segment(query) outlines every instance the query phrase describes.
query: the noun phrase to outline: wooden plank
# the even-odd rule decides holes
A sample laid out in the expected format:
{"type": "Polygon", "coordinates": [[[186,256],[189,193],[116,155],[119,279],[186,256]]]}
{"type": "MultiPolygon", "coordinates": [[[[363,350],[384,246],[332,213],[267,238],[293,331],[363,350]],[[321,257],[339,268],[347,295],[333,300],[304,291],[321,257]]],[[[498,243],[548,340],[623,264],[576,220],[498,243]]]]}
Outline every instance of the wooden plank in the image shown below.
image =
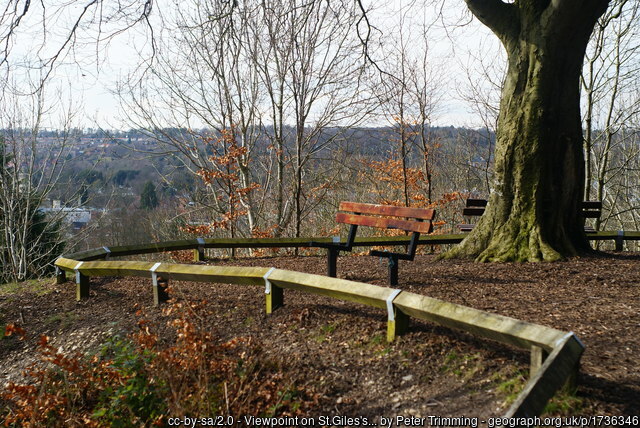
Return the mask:
{"type": "Polygon", "coordinates": [[[257,285],[264,285],[264,280],[263,276],[268,272],[270,268],[256,267],[232,267],[214,266],[196,265],[174,264],[163,264],[155,271],[168,279],[177,280],[230,284],[257,285]]]}
{"type": "Polygon", "coordinates": [[[485,208],[479,207],[468,207],[463,209],[463,216],[481,216],[485,213],[485,208]]]}
{"type": "MultiPolygon", "coordinates": [[[[150,269],[152,268],[155,263],[151,262],[123,261],[90,261],[88,262],[84,262],[78,270],[86,275],[93,276],[128,276],[151,277],[150,269]]],[[[55,263],[61,267],[68,266],[67,260],[61,261],[59,260],[55,263]]]]}
{"type": "Polygon", "coordinates": [[[66,256],[72,259],[79,260],[92,260],[101,259],[105,257],[107,253],[104,248],[100,247],[79,252],[68,255],[66,256]]]}
{"type": "Polygon", "coordinates": [[[278,269],[273,271],[269,277],[270,281],[280,287],[289,289],[293,289],[353,302],[364,304],[370,306],[386,309],[386,299],[393,293],[394,289],[363,283],[317,275],[278,269]]]}
{"type": "Polygon", "coordinates": [[[466,201],[466,207],[486,207],[488,203],[488,200],[484,199],[480,199],[468,198],[466,201]]]}
{"type": "Polygon", "coordinates": [[[354,224],[364,226],[391,229],[398,229],[415,232],[424,233],[430,233],[432,226],[430,221],[421,222],[389,218],[373,217],[354,214],[350,214],[339,212],[336,216],[336,221],[340,223],[349,224],[354,224]]]}
{"type": "Polygon", "coordinates": [[[436,211],[432,209],[405,207],[389,205],[373,204],[349,202],[341,202],[339,206],[339,210],[355,213],[366,214],[412,218],[427,220],[433,220],[436,211]]]}
{"type": "Polygon", "coordinates": [[[462,330],[503,343],[530,350],[530,346],[537,346],[547,350],[552,350],[558,340],[565,334],[558,330],[522,321],[516,319],[471,308],[408,292],[403,292],[396,297],[393,304],[406,314],[416,318],[427,320],[448,327],[462,330]]]}
{"type": "Polygon", "coordinates": [[[65,270],[66,271],[73,271],[74,269],[78,264],[81,259],[80,260],[76,260],[69,258],[63,257],[59,257],[55,262],[54,264],[61,269],[65,270]]]}
{"type": "MultiPolygon", "coordinates": [[[[252,285],[264,285],[263,277],[269,269],[260,267],[229,267],[162,263],[154,272],[168,279],[205,282],[226,283],[252,285]]],[[[156,264],[152,262],[120,261],[101,261],[99,262],[84,262],[79,269],[84,275],[93,276],[130,276],[151,277],[151,268],[156,264]]],[[[79,262],[61,258],[56,261],[56,265],[66,270],[73,270],[79,262]]]]}
{"type": "MultiPolygon", "coordinates": [[[[300,238],[243,238],[205,239],[205,248],[300,248],[309,247],[310,241],[321,243],[333,243],[332,237],[302,237],[300,238]]],[[[411,236],[403,236],[389,237],[383,236],[381,237],[356,237],[354,242],[359,246],[394,245],[407,245],[411,236]]],[[[465,235],[461,234],[443,234],[441,235],[421,235],[419,242],[421,244],[448,244],[460,242],[464,239],[465,235]]]]}
{"type": "Polygon", "coordinates": [[[199,247],[197,240],[182,240],[180,241],[167,241],[152,243],[148,243],[136,245],[122,246],[109,247],[112,257],[140,254],[145,254],[172,251],[188,250],[199,247]]]}
{"type": "Polygon", "coordinates": [[[457,226],[461,232],[470,232],[475,226],[475,224],[458,224],[458,226],[457,226]]]}
{"type": "Polygon", "coordinates": [[[560,339],[540,369],[528,383],[507,412],[504,417],[531,417],[540,416],[548,401],[576,372],[580,358],[585,348],[573,333],[569,333],[560,339]]]}
{"type": "Polygon", "coordinates": [[[600,211],[596,211],[586,210],[581,213],[584,218],[598,218],[601,216],[601,212],[600,211]]]}
{"type": "MultiPolygon", "coordinates": [[[[312,241],[322,243],[332,243],[332,237],[302,237],[300,238],[271,238],[205,239],[205,248],[299,248],[310,247],[309,243],[312,241]]],[[[166,248],[176,248],[176,246],[171,247],[158,244],[138,246],[127,246],[125,250],[120,250],[121,247],[110,247],[112,257],[170,251],[166,248]]],[[[366,247],[380,245],[407,245],[410,240],[410,236],[397,236],[395,237],[356,237],[355,242],[356,246],[366,247]]],[[[444,234],[440,235],[422,235],[418,244],[454,244],[462,241],[465,236],[461,234],[444,234]]],[[[107,253],[101,248],[90,251],[86,251],[75,253],[66,254],[61,258],[78,261],[102,259],[107,253]],[[83,258],[87,254],[92,255],[90,259],[83,258]]],[[[194,249],[198,247],[197,241],[186,241],[177,249],[182,250],[194,249]],[[186,243],[192,247],[185,247],[186,243]]]]}
{"type": "Polygon", "coordinates": [[[638,231],[625,231],[624,234],[624,239],[627,240],[640,240],[640,232],[638,231]]]}
{"type": "Polygon", "coordinates": [[[601,210],[602,208],[602,201],[582,201],[581,206],[582,209],[587,210],[601,210]]]}

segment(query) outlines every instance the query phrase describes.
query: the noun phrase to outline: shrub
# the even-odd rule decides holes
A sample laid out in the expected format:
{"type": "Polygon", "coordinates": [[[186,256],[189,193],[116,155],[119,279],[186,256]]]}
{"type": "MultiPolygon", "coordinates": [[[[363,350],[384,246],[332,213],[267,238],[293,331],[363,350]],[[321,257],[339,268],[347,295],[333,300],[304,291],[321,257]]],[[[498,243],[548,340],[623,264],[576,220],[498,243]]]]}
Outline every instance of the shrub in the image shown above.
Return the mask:
{"type": "MultiPolygon", "coordinates": [[[[42,336],[37,344],[43,363],[26,370],[26,384],[10,383],[0,396],[0,419],[5,418],[5,426],[141,426],[164,425],[168,417],[189,415],[204,416],[249,414],[267,416],[296,415],[317,402],[317,395],[307,388],[299,388],[291,374],[279,362],[262,358],[260,348],[251,337],[223,341],[201,325],[207,317],[206,303],[197,304],[172,302],[164,312],[170,316],[169,324],[175,334],[174,340],[164,346],[158,338],[157,328],[139,313],[138,330],[128,338],[116,337],[109,340],[98,354],[88,357],[78,353],[64,354],[51,345],[47,336],[42,336]]],[[[9,325],[6,334],[18,334],[24,337],[24,332],[18,327],[9,325]]]]}

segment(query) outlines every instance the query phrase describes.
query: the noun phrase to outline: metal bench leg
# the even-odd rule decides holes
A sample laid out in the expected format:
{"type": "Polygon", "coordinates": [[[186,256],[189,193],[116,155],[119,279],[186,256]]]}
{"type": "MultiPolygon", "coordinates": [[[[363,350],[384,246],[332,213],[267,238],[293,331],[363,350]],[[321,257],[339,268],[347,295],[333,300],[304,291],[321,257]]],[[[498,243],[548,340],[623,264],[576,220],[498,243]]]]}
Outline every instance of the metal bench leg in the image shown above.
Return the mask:
{"type": "Polygon", "coordinates": [[[389,284],[393,286],[398,284],[398,267],[399,261],[397,257],[391,256],[388,259],[389,280],[389,284]]]}
{"type": "Polygon", "coordinates": [[[617,235],[615,239],[615,250],[618,251],[623,251],[624,239],[624,231],[618,231],[617,235]]]}
{"type": "Polygon", "coordinates": [[[339,250],[335,248],[328,248],[327,269],[327,275],[330,277],[337,277],[337,261],[339,250]]]}

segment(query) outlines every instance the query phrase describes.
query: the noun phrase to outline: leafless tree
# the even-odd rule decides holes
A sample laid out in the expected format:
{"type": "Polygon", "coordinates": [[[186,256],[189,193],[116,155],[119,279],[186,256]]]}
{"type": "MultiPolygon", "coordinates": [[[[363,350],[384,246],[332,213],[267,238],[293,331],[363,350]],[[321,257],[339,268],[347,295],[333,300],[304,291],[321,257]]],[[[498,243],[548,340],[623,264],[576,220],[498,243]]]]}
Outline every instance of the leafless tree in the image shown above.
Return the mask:
{"type": "MultiPolygon", "coordinates": [[[[358,56],[360,47],[352,28],[358,16],[350,2],[327,3],[317,2],[306,3],[292,0],[288,2],[245,2],[240,5],[217,2],[197,2],[177,13],[168,43],[162,44],[143,81],[131,80],[121,91],[126,110],[133,115],[133,124],[151,131],[195,173],[204,169],[214,169],[210,155],[194,130],[197,126],[221,132],[232,127],[244,152],[241,157],[240,170],[244,188],[260,182],[260,190],[243,194],[242,204],[247,213],[248,231],[258,227],[275,225],[275,233],[280,234],[292,221],[295,235],[299,236],[303,221],[314,205],[307,191],[318,186],[318,177],[309,166],[325,154],[338,134],[337,127],[347,127],[364,117],[361,86],[362,62],[358,56]],[[189,129],[189,139],[182,135],[170,135],[162,130],[168,127],[189,129]],[[271,144],[261,146],[260,156],[255,155],[259,143],[269,140],[271,144]]],[[[215,196],[210,202],[215,205],[221,201],[215,196]]]]}
{"type": "Polygon", "coordinates": [[[639,207],[633,191],[624,184],[633,174],[633,166],[639,150],[636,133],[632,126],[640,114],[640,101],[637,76],[640,71],[640,32],[636,26],[640,13],[640,5],[635,1],[617,0],[599,20],[587,51],[586,62],[582,77],[585,109],[583,119],[585,130],[584,146],[586,159],[586,174],[585,199],[603,200],[605,215],[594,223],[597,229],[613,220],[618,228],[625,228],[625,218],[639,207]]]}
{"type": "MultiPolygon", "coordinates": [[[[61,254],[66,237],[63,230],[66,213],[63,209],[52,209],[45,213],[43,209],[50,204],[49,198],[53,191],[62,184],[62,173],[65,167],[65,159],[75,135],[72,126],[73,115],[71,110],[59,118],[61,127],[56,136],[43,138],[40,134],[51,107],[47,102],[48,94],[40,87],[31,95],[16,95],[6,88],[0,99],[0,263],[0,282],[19,281],[40,276],[52,270],[51,261],[61,254]]],[[[66,196],[75,200],[79,195],[78,191],[72,191],[66,196]]],[[[41,81],[36,81],[33,86],[40,86],[41,81]]]]}

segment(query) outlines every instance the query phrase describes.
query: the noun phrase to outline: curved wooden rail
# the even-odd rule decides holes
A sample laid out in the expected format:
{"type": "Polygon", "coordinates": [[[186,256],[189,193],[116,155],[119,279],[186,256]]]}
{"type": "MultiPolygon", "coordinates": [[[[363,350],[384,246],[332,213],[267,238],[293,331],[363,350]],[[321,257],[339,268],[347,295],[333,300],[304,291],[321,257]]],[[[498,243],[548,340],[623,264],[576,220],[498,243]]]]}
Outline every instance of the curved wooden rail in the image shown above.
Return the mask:
{"type": "MultiPolygon", "coordinates": [[[[154,253],[167,251],[196,250],[201,254],[203,249],[210,248],[230,249],[235,248],[290,248],[313,247],[313,243],[333,243],[333,237],[303,237],[301,238],[238,238],[214,239],[210,238],[172,241],[124,246],[118,246],[97,248],[65,255],[68,258],[87,261],[103,259],[110,256],[122,256],[154,253]]],[[[616,249],[621,251],[624,240],[640,240],[640,232],[634,231],[601,231],[587,234],[587,239],[596,241],[607,240],[614,240],[616,244],[616,249]]],[[[396,237],[356,237],[354,243],[354,247],[366,247],[382,245],[407,245],[410,240],[410,236],[398,236],[396,237]]],[[[468,234],[422,235],[417,243],[421,245],[454,244],[461,242],[468,234]]]]}
{"type": "MultiPolygon", "coordinates": [[[[256,267],[226,267],[129,261],[90,261],[111,256],[117,256],[176,250],[202,248],[202,240],[157,243],[134,246],[96,249],[60,257],[55,264],[61,271],[73,271],[76,275],[77,299],[89,298],[89,277],[94,276],[135,276],[151,278],[156,304],[166,299],[163,289],[163,281],[176,280],[263,286],[265,290],[267,314],[284,304],[284,289],[293,289],[358,303],[388,310],[387,339],[391,341],[406,330],[409,317],[421,319],[531,351],[530,380],[518,398],[508,410],[505,417],[530,417],[539,415],[555,392],[575,376],[584,347],[574,334],[496,314],[491,313],[409,292],[371,284],[285,270],[256,267]]],[[[208,248],[228,248],[229,240],[203,240],[208,248]]],[[[277,246],[283,247],[302,242],[309,242],[309,238],[278,240],[277,246]]],[[[252,240],[252,244],[259,243],[262,247],[277,240],[252,240]]],[[[235,245],[248,245],[244,242],[234,242],[235,245]]],[[[367,237],[360,242],[369,242],[367,237]]]]}

